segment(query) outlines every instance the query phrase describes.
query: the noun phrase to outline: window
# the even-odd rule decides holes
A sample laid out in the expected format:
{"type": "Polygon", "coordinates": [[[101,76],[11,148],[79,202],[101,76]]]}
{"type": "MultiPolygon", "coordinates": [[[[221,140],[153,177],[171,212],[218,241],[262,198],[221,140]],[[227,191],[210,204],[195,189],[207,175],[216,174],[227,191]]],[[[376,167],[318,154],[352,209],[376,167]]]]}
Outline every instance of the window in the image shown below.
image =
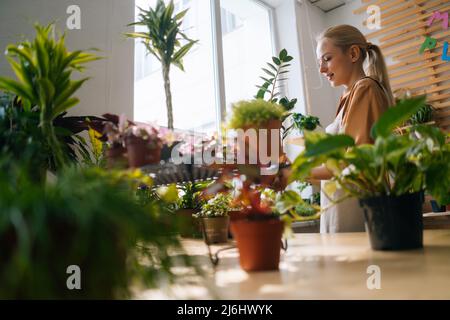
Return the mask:
{"type": "Polygon", "coordinates": [[[232,32],[242,26],[242,20],[240,19],[235,15],[222,7],[221,10],[221,20],[222,32],[223,36],[224,36],[232,32]]]}
{"type": "MultiPolygon", "coordinates": [[[[256,93],[256,85],[261,74],[261,69],[273,54],[273,46],[271,41],[270,14],[268,9],[251,0],[221,0],[220,7],[223,51],[218,53],[223,57],[224,83],[225,90],[223,99],[216,99],[216,89],[218,80],[213,77],[218,66],[214,64],[213,24],[211,10],[211,1],[201,0],[178,0],[174,2],[177,12],[190,8],[183,21],[182,29],[190,37],[200,41],[184,58],[185,72],[180,71],[177,67],[171,66],[170,78],[173,107],[174,125],[176,129],[204,132],[217,131],[221,124],[217,120],[222,108],[229,108],[231,103],[243,99],[251,99],[256,93]],[[219,106],[218,101],[226,100],[226,106],[219,106]]],[[[135,71],[134,118],[138,121],[151,121],[163,126],[167,126],[166,101],[160,64],[157,59],[147,53],[144,45],[136,39],[135,52],[135,71]]],[[[139,13],[138,6],[145,9],[156,4],[156,0],[136,0],[136,18],[139,13]]],[[[145,31],[145,27],[136,26],[136,31],[145,31]]]]}
{"type": "Polygon", "coordinates": [[[231,104],[240,100],[253,98],[256,94],[257,90],[256,85],[260,85],[262,81],[259,77],[264,75],[261,68],[266,66],[266,62],[270,62],[274,52],[272,41],[272,35],[270,23],[270,12],[258,3],[254,1],[230,0],[221,0],[221,8],[236,17],[237,21],[242,21],[242,26],[230,34],[223,33],[223,52],[225,85],[227,114],[229,114],[231,108],[231,104]]]}

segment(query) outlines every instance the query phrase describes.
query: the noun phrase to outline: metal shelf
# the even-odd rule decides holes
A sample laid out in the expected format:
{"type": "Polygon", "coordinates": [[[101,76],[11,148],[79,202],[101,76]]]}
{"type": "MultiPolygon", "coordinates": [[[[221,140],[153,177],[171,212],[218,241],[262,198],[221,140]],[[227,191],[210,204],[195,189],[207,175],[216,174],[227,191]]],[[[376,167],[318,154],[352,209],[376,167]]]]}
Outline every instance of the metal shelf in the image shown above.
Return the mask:
{"type": "Polygon", "coordinates": [[[217,169],[209,166],[196,164],[177,164],[166,162],[163,163],[141,167],[142,171],[152,177],[155,186],[167,185],[175,183],[176,184],[188,182],[195,182],[213,180],[218,179],[221,175],[223,169],[217,169]]]}

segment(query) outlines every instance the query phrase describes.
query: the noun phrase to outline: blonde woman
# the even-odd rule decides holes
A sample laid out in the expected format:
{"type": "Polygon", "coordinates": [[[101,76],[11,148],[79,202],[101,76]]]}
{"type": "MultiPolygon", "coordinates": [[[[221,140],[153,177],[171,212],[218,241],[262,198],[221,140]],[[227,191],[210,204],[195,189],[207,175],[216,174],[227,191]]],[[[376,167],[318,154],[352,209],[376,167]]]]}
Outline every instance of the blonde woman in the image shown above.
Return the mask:
{"type": "MultiPolygon", "coordinates": [[[[333,87],[344,86],[345,91],[341,97],[337,108],[335,120],[326,128],[326,132],[333,134],[343,133],[352,136],[357,144],[373,143],[370,132],[372,126],[380,116],[394,101],[383,56],[378,46],[370,43],[358,29],[349,25],[338,25],[327,29],[318,37],[316,53],[319,64],[319,70],[328,80],[333,87]],[[363,69],[366,62],[367,68],[363,69]]],[[[331,200],[322,192],[321,197],[321,209],[328,208],[322,212],[320,226],[321,233],[349,232],[360,232],[365,230],[363,212],[358,203],[358,199],[348,199],[334,206],[330,206],[331,200]]],[[[312,169],[311,179],[321,180],[322,191],[325,181],[331,178],[330,172],[324,166],[312,169]]],[[[339,190],[332,197],[338,200],[342,195],[339,190]]]]}
{"type": "MultiPolygon", "coordinates": [[[[372,126],[389,106],[393,105],[394,100],[388,78],[387,70],[383,56],[379,47],[367,41],[363,34],[355,27],[348,25],[339,25],[326,29],[317,39],[317,47],[316,51],[320,73],[326,77],[333,87],[343,86],[345,90],[339,101],[334,121],[326,128],[326,132],[333,134],[343,133],[352,136],[355,140],[356,144],[373,143],[370,132],[372,126]]],[[[363,211],[360,207],[357,199],[348,199],[333,206],[327,196],[322,191],[321,196],[321,204],[322,212],[320,226],[321,233],[351,232],[360,232],[365,231],[363,211]]],[[[321,180],[321,188],[332,177],[330,172],[322,166],[313,169],[310,176],[310,180],[321,180]]],[[[282,169],[272,185],[279,189],[284,189],[290,174],[290,169],[282,169]]],[[[342,191],[337,191],[332,198],[336,200],[342,197],[342,191]]]]}

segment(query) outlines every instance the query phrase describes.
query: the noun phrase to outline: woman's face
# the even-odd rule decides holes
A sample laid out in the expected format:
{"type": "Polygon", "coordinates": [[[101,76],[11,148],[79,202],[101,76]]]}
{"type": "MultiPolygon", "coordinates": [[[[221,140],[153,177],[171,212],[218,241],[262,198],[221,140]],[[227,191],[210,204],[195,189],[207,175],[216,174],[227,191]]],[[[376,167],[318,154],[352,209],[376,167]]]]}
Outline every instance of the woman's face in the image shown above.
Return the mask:
{"type": "Polygon", "coordinates": [[[344,53],[341,48],[334,45],[331,39],[325,38],[319,41],[316,52],[319,65],[319,70],[329,81],[332,86],[335,87],[343,85],[347,85],[350,81],[353,69],[355,65],[352,58],[351,54],[344,53]]]}

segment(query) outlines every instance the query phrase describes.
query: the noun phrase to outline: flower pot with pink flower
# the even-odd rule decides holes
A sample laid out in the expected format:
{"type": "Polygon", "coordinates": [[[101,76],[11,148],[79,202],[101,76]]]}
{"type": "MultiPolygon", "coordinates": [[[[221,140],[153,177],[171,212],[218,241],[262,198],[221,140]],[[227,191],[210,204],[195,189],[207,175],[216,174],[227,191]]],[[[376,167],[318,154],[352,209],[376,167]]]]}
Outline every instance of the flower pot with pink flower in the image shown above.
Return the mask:
{"type": "Polygon", "coordinates": [[[162,139],[160,138],[158,130],[154,126],[143,124],[137,124],[127,129],[125,136],[125,144],[127,148],[128,159],[130,167],[141,167],[147,165],[159,163],[161,158],[161,151],[163,144],[162,139]]]}
{"type": "Polygon", "coordinates": [[[121,169],[128,168],[128,162],[127,151],[124,140],[126,131],[129,126],[134,124],[131,121],[127,120],[126,116],[123,114],[119,116],[111,114],[104,114],[103,116],[106,120],[103,126],[103,133],[107,140],[107,147],[106,152],[107,166],[110,168],[119,168],[121,169]]]}

